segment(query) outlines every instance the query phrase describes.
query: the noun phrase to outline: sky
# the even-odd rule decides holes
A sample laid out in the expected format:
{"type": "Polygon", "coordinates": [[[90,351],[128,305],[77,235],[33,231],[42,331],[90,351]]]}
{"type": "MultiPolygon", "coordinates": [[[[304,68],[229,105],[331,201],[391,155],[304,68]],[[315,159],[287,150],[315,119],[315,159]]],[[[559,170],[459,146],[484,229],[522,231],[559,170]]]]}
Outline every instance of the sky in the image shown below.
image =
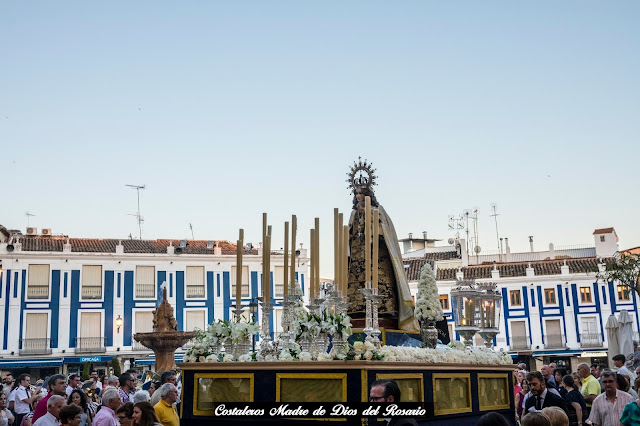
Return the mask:
{"type": "Polygon", "coordinates": [[[322,277],[333,277],[333,208],[349,214],[352,205],[345,174],[359,156],[372,162],[378,173],[377,198],[392,219],[399,237],[427,232],[429,237],[446,240],[456,233],[448,229],[448,217],[478,207],[479,244],[485,252],[498,250],[491,203],[497,203],[499,236],[508,238],[513,252],[529,250],[527,235],[533,235],[536,249],[557,245],[593,244],[593,229],[614,226],[620,238],[620,249],[640,246],[638,179],[640,95],[640,3],[636,1],[543,1],[539,2],[475,1],[234,1],[180,2],[158,0],[129,2],[36,1],[0,3],[0,167],[3,177],[0,225],[25,230],[29,211],[31,225],[74,237],[119,238],[138,237],[136,192],[125,184],[146,185],[140,194],[144,238],[192,238],[211,240],[237,240],[238,228],[245,228],[245,242],[259,243],[264,211],[274,229],[272,248],[283,247],[284,221],[298,216],[298,238],[306,248],[314,218],[320,217],[322,277]]]}

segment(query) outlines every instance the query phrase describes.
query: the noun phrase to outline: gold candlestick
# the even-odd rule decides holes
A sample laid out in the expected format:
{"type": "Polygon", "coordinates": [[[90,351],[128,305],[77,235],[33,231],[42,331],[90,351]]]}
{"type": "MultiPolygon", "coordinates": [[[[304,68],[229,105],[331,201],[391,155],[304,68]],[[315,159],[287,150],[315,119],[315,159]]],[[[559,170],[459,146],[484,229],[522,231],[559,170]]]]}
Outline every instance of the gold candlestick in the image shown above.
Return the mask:
{"type": "Polygon", "coordinates": [[[338,208],[334,208],[334,290],[338,290],[339,282],[339,253],[340,231],[338,221],[338,214],[339,216],[338,208]]]}
{"type": "Polygon", "coordinates": [[[312,304],[312,301],[315,297],[315,265],[313,264],[315,261],[314,253],[315,249],[315,234],[314,229],[310,229],[310,238],[309,257],[310,261],[309,274],[310,274],[309,279],[309,284],[310,304],[312,304]]]}
{"type": "Polygon", "coordinates": [[[316,278],[315,287],[315,291],[316,297],[320,297],[320,267],[319,263],[320,253],[320,227],[319,218],[315,218],[315,260],[316,258],[315,267],[315,280],[316,278]]]}
{"type": "Polygon", "coordinates": [[[266,294],[267,296],[267,263],[266,259],[268,250],[267,249],[267,213],[263,213],[263,219],[262,242],[262,295],[265,299],[263,300],[267,301],[266,294]]]}
{"type": "Polygon", "coordinates": [[[236,282],[235,295],[236,309],[239,310],[241,306],[241,291],[240,291],[242,279],[242,245],[243,243],[241,239],[237,239],[237,248],[236,255],[237,253],[236,266],[236,282]]]}
{"type": "Polygon", "coordinates": [[[343,233],[342,231],[343,243],[342,273],[343,287],[343,295],[348,297],[348,273],[349,239],[349,225],[343,225],[343,233]]]}
{"type": "Polygon", "coordinates": [[[271,243],[272,227],[270,224],[267,228],[267,234],[266,238],[267,244],[266,269],[266,274],[267,278],[266,283],[267,285],[266,290],[266,300],[270,301],[271,297],[271,281],[270,277],[271,271],[270,265],[271,255],[271,243]]]}
{"type": "Polygon", "coordinates": [[[285,222],[285,226],[284,247],[284,269],[283,274],[284,272],[283,281],[283,297],[286,297],[288,294],[288,276],[289,270],[288,266],[289,256],[289,250],[288,246],[289,242],[289,222],[285,222]]]}

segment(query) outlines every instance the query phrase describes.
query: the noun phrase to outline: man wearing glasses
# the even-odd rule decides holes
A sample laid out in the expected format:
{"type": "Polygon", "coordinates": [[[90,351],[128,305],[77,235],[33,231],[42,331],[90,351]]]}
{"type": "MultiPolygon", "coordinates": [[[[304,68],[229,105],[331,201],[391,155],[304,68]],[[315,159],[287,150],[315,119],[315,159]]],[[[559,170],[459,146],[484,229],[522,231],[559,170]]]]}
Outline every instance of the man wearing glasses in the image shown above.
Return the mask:
{"type": "MultiPolygon", "coordinates": [[[[401,401],[401,392],[397,384],[394,380],[386,379],[380,379],[373,382],[370,389],[370,394],[369,398],[370,402],[379,403],[396,403],[401,401]]],[[[411,418],[384,418],[388,426],[417,426],[417,422],[411,418]]]]}
{"type": "Polygon", "coordinates": [[[175,385],[171,383],[165,383],[158,391],[160,394],[160,401],[154,406],[154,410],[160,422],[164,426],[180,426],[180,421],[175,408],[173,404],[177,401],[178,395],[177,389],[175,385]]]}
{"type": "Polygon", "coordinates": [[[615,372],[609,371],[605,371],[601,374],[603,387],[605,391],[593,400],[590,416],[588,420],[595,426],[607,426],[612,425],[619,426],[622,412],[626,404],[635,400],[633,397],[627,393],[619,390],[617,384],[617,377],[615,372]]]}

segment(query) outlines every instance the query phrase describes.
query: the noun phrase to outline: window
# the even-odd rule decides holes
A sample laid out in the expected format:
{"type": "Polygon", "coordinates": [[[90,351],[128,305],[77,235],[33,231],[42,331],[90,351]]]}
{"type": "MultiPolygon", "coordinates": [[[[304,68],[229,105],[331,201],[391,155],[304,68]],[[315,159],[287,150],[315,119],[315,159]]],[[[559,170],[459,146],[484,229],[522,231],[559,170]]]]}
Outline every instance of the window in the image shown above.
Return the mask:
{"type": "Polygon", "coordinates": [[[155,266],[136,266],[135,298],[155,299],[155,266]]]}
{"type": "Polygon", "coordinates": [[[204,272],[204,266],[186,266],[186,298],[205,298],[204,272]]]}
{"type": "Polygon", "coordinates": [[[556,304],[557,302],[556,300],[555,289],[544,289],[545,303],[546,304],[556,304]]]}
{"type": "Polygon", "coordinates": [[[81,312],[80,319],[80,337],[76,339],[76,352],[87,352],[98,351],[105,352],[104,341],[102,330],[101,312],[81,312]]]}
{"type": "Polygon", "coordinates": [[[600,237],[600,242],[605,242],[605,236],[603,235],[601,236],[600,237]]]}
{"type": "MultiPolygon", "coordinates": [[[[242,276],[241,297],[249,297],[249,266],[243,266],[242,276]]],[[[232,265],[231,270],[231,298],[235,300],[236,290],[237,267],[232,265]]]]}
{"type": "Polygon", "coordinates": [[[580,294],[581,302],[584,303],[590,303],[592,302],[591,289],[590,287],[581,287],[580,290],[580,294]]]}
{"type": "Polygon", "coordinates": [[[28,280],[27,299],[49,299],[49,265],[29,265],[28,276],[28,280]]]}
{"type": "Polygon", "coordinates": [[[274,297],[283,297],[284,287],[284,266],[274,266],[274,288],[275,292],[274,297]]]}
{"type": "Polygon", "coordinates": [[[624,285],[618,285],[617,288],[618,296],[618,300],[621,301],[630,301],[630,296],[629,287],[628,287],[624,285]]]}
{"type": "Polygon", "coordinates": [[[443,310],[449,310],[449,299],[448,295],[439,295],[439,299],[443,310]]]}
{"type": "Polygon", "coordinates": [[[81,299],[102,299],[102,266],[98,265],[83,265],[82,270],[82,290],[81,299]]]}
{"type": "Polygon", "coordinates": [[[521,298],[521,291],[519,290],[512,290],[508,293],[510,293],[510,302],[511,306],[520,306],[522,305],[521,298]]]}
{"type": "Polygon", "coordinates": [[[26,313],[26,320],[25,339],[22,340],[22,349],[23,353],[42,353],[48,349],[49,349],[47,334],[48,326],[48,313],[26,313]]]}
{"type": "MultiPolygon", "coordinates": [[[[134,333],[145,333],[153,331],[153,312],[149,311],[136,311],[135,314],[135,324],[134,333]]],[[[139,342],[134,339],[133,344],[133,350],[149,350],[139,342]]]]}
{"type": "Polygon", "coordinates": [[[195,329],[206,330],[205,317],[205,310],[190,310],[185,312],[185,322],[184,331],[194,331],[195,329]]]}

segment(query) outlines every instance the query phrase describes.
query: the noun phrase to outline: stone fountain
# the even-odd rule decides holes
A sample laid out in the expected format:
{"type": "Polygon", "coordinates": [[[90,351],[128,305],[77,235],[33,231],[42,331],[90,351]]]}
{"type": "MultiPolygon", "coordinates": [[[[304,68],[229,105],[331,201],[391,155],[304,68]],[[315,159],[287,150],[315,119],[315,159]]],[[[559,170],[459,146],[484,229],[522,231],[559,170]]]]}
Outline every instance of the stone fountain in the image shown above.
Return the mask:
{"type": "Polygon", "coordinates": [[[156,361],[155,364],[155,371],[159,373],[163,371],[170,370],[175,368],[175,359],[174,357],[176,349],[180,347],[194,337],[194,332],[185,332],[177,330],[177,322],[174,316],[174,310],[167,300],[167,291],[165,287],[163,290],[163,301],[153,312],[153,332],[143,333],[137,333],[133,335],[134,339],[154,351],[156,361]]]}

